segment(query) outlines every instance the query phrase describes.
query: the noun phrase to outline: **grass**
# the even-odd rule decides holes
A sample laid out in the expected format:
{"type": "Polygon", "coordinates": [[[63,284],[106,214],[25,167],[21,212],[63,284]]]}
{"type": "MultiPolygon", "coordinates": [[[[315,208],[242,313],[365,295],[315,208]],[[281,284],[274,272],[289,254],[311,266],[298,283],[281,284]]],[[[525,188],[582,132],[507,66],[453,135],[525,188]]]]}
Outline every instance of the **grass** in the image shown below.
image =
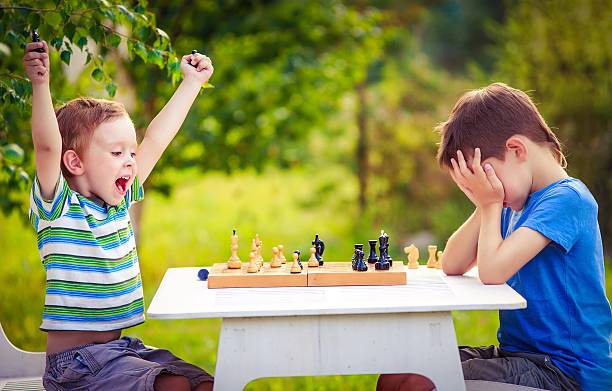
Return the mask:
{"type": "MultiPolygon", "coordinates": [[[[139,255],[145,290],[145,299],[148,304],[168,267],[208,265],[226,259],[229,253],[229,238],[232,228],[237,229],[241,239],[240,258],[247,259],[248,239],[259,233],[268,249],[272,244],[283,243],[289,249],[307,250],[316,232],[326,241],[326,258],[331,259],[347,259],[356,240],[364,240],[362,232],[371,224],[361,220],[355,205],[356,183],[351,174],[338,169],[331,169],[315,174],[305,171],[278,172],[270,171],[261,175],[246,172],[228,177],[220,174],[198,175],[186,173],[173,173],[177,190],[168,198],[153,193],[147,194],[140,234],[139,255]]],[[[2,254],[0,281],[0,320],[10,339],[20,348],[37,351],[44,350],[45,334],[39,331],[45,284],[44,271],[40,263],[33,231],[23,224],[24,219],[18,215],[0,216],[0,247],[2,254]]],[[[162,321],[149,320],[144,324],[127,330],[126,334],[141,338],[149,345],[167,348],[186,360],[214,373],[220,319],[200,319],[202,320],[162,321]]],[[[247,390],[283,390],[290,389],[313,390],[371,390],[375,388],[376,375],[260,379],[249,384],[247,390]]],[[[453,313],[458,343],[469,345],[486,345],[496,343],[497,315],[496,311],[462,311],[453,313]]],[[[400,245],[396,243],[391,255],[400,258],[400,245]]],[[[612,285],[608,271],[608,297],[612,285]]]]}

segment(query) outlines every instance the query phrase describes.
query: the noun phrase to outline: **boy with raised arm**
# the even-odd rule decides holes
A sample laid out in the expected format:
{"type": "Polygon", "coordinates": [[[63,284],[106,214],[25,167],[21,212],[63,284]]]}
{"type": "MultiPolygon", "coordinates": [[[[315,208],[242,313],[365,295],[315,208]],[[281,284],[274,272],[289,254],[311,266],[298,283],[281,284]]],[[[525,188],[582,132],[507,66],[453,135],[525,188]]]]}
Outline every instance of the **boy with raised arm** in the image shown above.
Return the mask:
{"type": "Polygon", "coordinates": [[[32,134],[36,164],[36,174],[31,193],[30,219],[37,232],[39,252],[46,271],[46,292],[41,329],[47,332],[47,361],[43,382],[47,390],[84,389],[141,390],[210,390],[214,379],[201,369],[180,359],[164,349],[151,349],[135,338],[121,336],[122,330],[144,322],[144,303],[140,272],[133,231],[128,212],[129,207],[143,198],[142,186],[162,154],[178,131],[201,88],[214,72],[210,58],[200,54],[183,56],[180,67],[185,78],[168,102],[147,128],[144,138],[138,146],[134,125],[122,104],[110,101],[90,98],[76,98],[54,111],[49,85],[50,71],[47,42],[35,42],[27,45],[23,63],[33,87],[32,116],[32,134]]]}

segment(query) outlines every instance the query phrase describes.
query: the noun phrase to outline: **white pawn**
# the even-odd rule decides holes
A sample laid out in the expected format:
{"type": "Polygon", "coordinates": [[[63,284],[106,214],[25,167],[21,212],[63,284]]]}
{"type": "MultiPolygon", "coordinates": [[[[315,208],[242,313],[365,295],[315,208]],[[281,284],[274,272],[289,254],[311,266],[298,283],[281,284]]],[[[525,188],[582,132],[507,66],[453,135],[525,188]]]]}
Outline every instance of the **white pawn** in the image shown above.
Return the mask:
{"type": "Polygon", "coordinates": [[[272,258],[270,262],[270,267],[273,268],[277,268],[281,266],[282,264],[279,255],[279,251],[278,247],[273,247],[272,250],[273,254],[272,258]]]}
{"type": "Polygon", "coordinates": [[[279,246],[278,244],[279,254],[279,259],[281,260],[281,264],[286,264],[286,259],[283,252],[284,251],[284,247],[281,243],[279,246]]]}
{"type": "Polygon", "coordinates": [[[316,254],[316,248],[311,246],[310,251],[311,254],[308,263],[308,267],[317,267],[319,266],[319,262],[316,258],[315,252],[316,254]]]}
{"type": "Polygon", "coordinates": [[[437,246],[435,245],[430,245],[426,248],[428,249],[429,257],[427,261],[427,267],[430,268],[435,268],[436,266],[436,256],[437,246]]]}
{"type": "Polygon", "coordinates": [[[442,263],[443,251],[438,251],[437,254],[437,259],[436,268],[438,269],[442,269],[442,263]]]}
{"type": "Polygon", "coordinates": [[[258,272],[260,268],[258,263],[256,259],[256,254],[252,250],[249,254],[249,264],[247,268],[247,272],[250,273],[254,273],[258,272]]]}

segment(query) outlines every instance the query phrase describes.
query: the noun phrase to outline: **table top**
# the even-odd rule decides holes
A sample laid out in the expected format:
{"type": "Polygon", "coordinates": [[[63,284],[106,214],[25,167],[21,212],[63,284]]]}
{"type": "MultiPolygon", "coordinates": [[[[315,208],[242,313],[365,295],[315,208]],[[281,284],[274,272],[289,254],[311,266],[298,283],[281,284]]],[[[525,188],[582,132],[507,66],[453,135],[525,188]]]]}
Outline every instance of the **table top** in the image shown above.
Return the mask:
{"type": "Polygon", "coordinates": [[[178,319],[317,315],[390,313],[447,311],[456,310],[479,310],[518,309],[527,307],[526,300],[506,284],[498,285],[484,285],[479,281],[476,268],[462,276],[446,276],[442,271],[421,266],[420,269],[407,269],[407,284],[399,286],[372,286],[237,288],[208,289],[207,282],[198,280],[197,273],[201,268],[189,267],[168,269],[146,313],[150,319],[178,319]]]}

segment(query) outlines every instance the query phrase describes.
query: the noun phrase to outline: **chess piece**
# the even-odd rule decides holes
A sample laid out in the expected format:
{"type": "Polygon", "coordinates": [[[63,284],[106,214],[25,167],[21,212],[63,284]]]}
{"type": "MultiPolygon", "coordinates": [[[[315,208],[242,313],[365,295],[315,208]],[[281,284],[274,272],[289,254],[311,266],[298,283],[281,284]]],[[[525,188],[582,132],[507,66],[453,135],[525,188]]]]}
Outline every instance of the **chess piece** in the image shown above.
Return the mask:
{"type": "Polygon", "coordinates": [[[362,272],[368,270],[368,268],[367,264],[364,260],[364,251],[363,251],[359,249],[355,251],[356,260],[354,270],[362,272]]]}
{"type": "Polygon", "coordinates": [[[313,244],[316,250],[315,255],[320,267],[324,265],[323,257],[323,253],[325,249],[325,245],[323,241],[319,239],[319,235],[317,234],[316,233],[315,238],[312,242],[312,246],[313,244]]]}
{"type": "Polygon", "coordinates": [[[233,234],[231,237],[231,255],[229,259],[228,260],[228,266],[227,264],[228,269],[239,269],[243,266],[242,265],[241,261],[237,254],[238,246],[238,237],[236,234],[236,230],[233,230],[233,234]]]}
{"type": "Polygon", "coordinates": [[[249,254],[249,264],[247,268],[247,272],[250,273],[255,273],[259,271],[260,269],[259,265],[256,258],[256,253],[252,251],[249,254]]]}
{"type": "Polygon", "coordinates": [[[308,267],[319,267],[319,262],[316,257],[316,251],[317,251],[315,247],[311,247],[310,250],[311,255],[308,262],[308,267]]]}
{"type": "Polygon", "coordinates": [[[392,259],[389,255],[388,253],[389,241],[389,236],[383,231],[385,230],[381,230],[381,234],[379,238],[379,246],[380,258],[384,258],[383,264],[389,263],[389,266],[392,266],[392,259]]]}
{"type": "Polygon", "coordinates": [[[437,259],[436,268],[438,269],[442,269],[442,261],[443,251],[438,251],[437,254],[437,259]]]}
{"type": "MultiPolygon", "coordinates": [[[[191,52],[192,55],[198,54],[198,50],[194,49],[191,52]]],[[[193,67],[197,67],[197,65],[191,64],[191,62],[188,63],[193,67]]]]}
{"type": "MultiPolygon", "coordinates": [[[[40,42],[40,38],[38,33],[35,29],[33,32],[32,30],[32,42],[40,42]]],[[[46,51],[42,48],[37,48],[32,51],[34,51],[39,53],[43,53],[46,51]]]]}
{"type": "Polygon", "coordinates": [[[290,273],[294,274],[301,273],[303,268],[299,260],[299,258],[300,252],[296,250],[296,251],[293,252],[293,263],[290,270],[290,273]]]}
{"type": "Polygon", "coordinates": [[[373,264],[371,263],[375,263],[378,261],[378,257],[376,252],[376,248],[377,240],[368,240],[369,245],[370,247],[370,251],[368,259],[368,263],[373,264]]]}
{"type": "Polygon", "coordinates": [[[258,234],[257,233],[255,238],[256,250],[256,259],[260,266],[260,267],[263,266],[263,262],[264,263],[262,254],[263,248],[263,243],[260,239],[258,234]]]}
{"type": "Polygon", "coordinates": [[[418,269],[419,267],[419,251],[417,247],[413,244],[409,245],[411,246],[405,247],[404,246],[404,251],[407,255],[408,263],[408,268],[411,269],[418,269]]]}
{"type": "Polygon", "coordinates": [[[272,250],[273,254],[272,258],[270,262],[270,267],[273,268],[277,268],[281,266],[282,264],[279,255],[279,251],[278,247],[273,247],[272,250]]]}
{"type": "Polygon", "coordinates": [[[278,244],[279,254],[279,259],[281,260],[281,264],[286,264],[286,259],[283,252],[284,251],[284,247],[281,243],[279,246],[278,244]]]}
{"type": "Polygon", "coordinates": [[[426,248],[428,249],[429,257],[427,261],[427,267],[430,268],[435,268],[436,266],[436,254],[437,246],[435,245],[430,245],[426,248]]]}
{"type": "Polygon", "coordinates": [[[353,270],[357,270],[357,263],[358,255],[358,251],[362,251],[363,253],[363,244],[354,244],[354,253],[352,259],[352,268],[353,270]]]}

